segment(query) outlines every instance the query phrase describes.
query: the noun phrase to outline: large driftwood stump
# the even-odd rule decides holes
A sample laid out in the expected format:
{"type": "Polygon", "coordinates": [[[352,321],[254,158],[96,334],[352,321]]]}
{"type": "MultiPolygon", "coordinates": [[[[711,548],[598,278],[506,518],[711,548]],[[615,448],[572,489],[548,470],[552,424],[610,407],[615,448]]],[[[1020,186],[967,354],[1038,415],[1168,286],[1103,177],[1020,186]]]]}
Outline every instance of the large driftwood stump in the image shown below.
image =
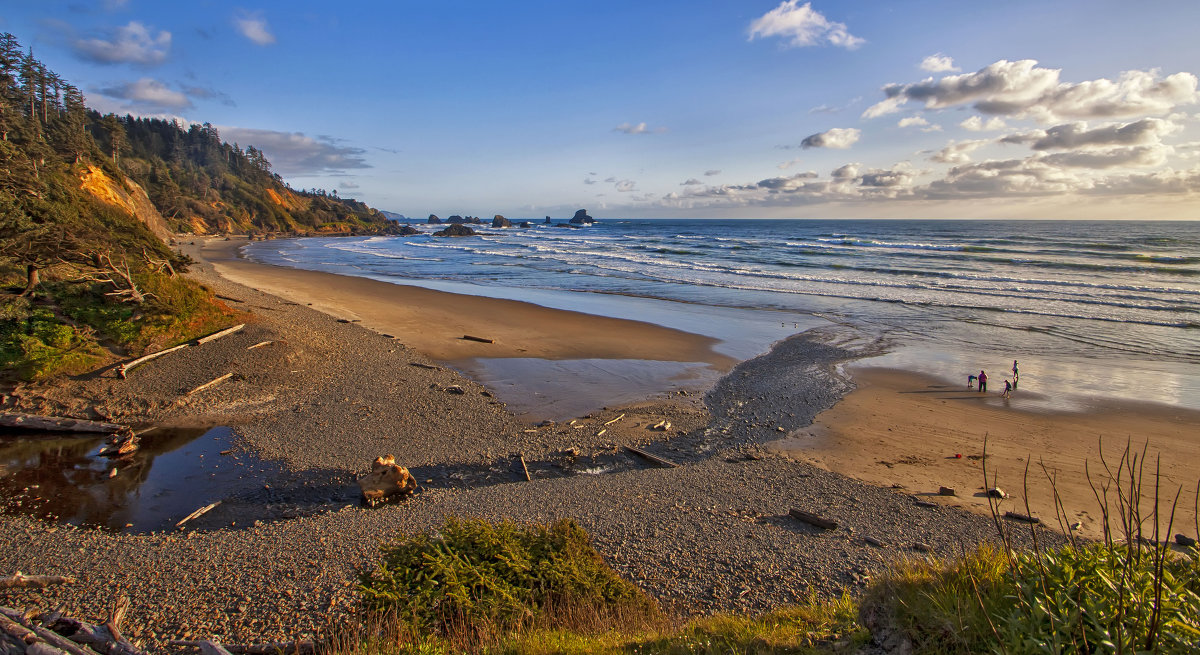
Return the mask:
{"type": "Polygon", "coordinates": [[[358,483],[362,492],[364,503],[370,506],[374,506],[380,503],[405,497],[415,492],[417,485],[416,480],[405,467],[397,465],[393,455],[378,457],[373,464],[371,472],[358,479],[358,483]]]}

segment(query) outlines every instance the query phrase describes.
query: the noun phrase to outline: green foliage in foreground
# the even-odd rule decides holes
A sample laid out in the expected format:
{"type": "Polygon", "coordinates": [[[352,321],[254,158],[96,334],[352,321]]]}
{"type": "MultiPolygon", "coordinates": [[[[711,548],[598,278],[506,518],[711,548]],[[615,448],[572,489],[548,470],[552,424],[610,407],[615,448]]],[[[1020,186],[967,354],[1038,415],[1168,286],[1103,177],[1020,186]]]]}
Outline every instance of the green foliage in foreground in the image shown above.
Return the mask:
{"type": "Polygon", "coordinates": [[[1195,549],[1185,555],[1171,553],[1164,545],[1159,548],[1096,544],[1044,552],[1022,552],[1009,557],[997,548],[984,547],[952,563],[910,561],[902,564],[870,592],[863,605],[909,638],[918,653],[998,653],[1013,654],[1054,653],[1200,653],[1200,556],[1195,549]]]}
{"type": "Polygon", "coordinates": [[[424,535],[383,548],[383,558],[377,570],[362,575],[360,588],[365,606],[370,610],[393,614],[419,634],[440,634],[471,642],[533,625],[549,626],[578,617],[604,621],[631,621],[636,625],[659,617],[656,605],[639,589],[612,570],[591,545],[589,535],[573,521],[563,520],[550,525],[521,526],[508,522],[493,525],[479,520],[462,520],[448,519],[435,536],[424,535]]]}
{"type": "Polygon", "coordinates": [[[524,528],[450,519],[436,537],[422,536],[386,549],[379,570],[363,576],[361,588],[372,624],[345,634],[328,652],[349,655],[433,654],[470,652],[515,655],[540,655],[552,653],[744,654],[853,653],[872,638],[866,627],[911,643],[916,655],[1072,653],[1200,653],[1200,551],[1173,553],[1165,546],[1090,545],[1016,554],[987,544],[952,561],[921,559],[899,561],[858,600],[850,597],[809,602],[759,616],[721,615],[680,624],[656,614],[641,592],[617,576],[590,547],[585,532],[572,522],[524,528]]]}
{"type": "Polygon", "coordinates": [[[44,307],[34,308],[27,299],[18,297],[0,300],[0,367],[11,370],[19,379],[39,379],[57,374],[77,374],[88,370],[102,360],[103,354],[88,330],[61,322],[51,309],[44,307]]]}

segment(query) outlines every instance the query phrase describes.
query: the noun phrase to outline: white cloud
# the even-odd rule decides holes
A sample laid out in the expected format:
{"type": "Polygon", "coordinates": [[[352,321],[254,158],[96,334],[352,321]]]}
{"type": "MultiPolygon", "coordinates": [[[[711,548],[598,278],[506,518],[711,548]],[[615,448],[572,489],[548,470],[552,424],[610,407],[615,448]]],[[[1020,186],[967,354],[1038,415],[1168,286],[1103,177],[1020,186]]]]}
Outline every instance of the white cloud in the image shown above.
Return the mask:
{"type": "Polygon", "coordinates": [[[721,174],[722,171],[718,169],[711,169],[705,171],[704,176],[715,176],[721,174]]]}
{"type": "Polygon", "coordinates": [[[681,183],[680,186],[686,186],[703,185],[703,182],[695,178],[689,178],[689,179],[681,183]]]}
{"type": "Polygon", "coordinates": [[[660,134],[666,132],[666,128],[661,127],[650,129],[645,122],[634,124],[627,122],[617,126],[612,130],[632,135],[645,134],[660,134]]]}
{"type": "Polygon", "coordinates": [[[942,130],[941,126],[934,124],[930,124],[925,118],[918,116],[902,118],[897,124],[900,128],[916,127],[920,128],[922,132],[937,132],[942,130]]]}
{"type": "Polygon", "coordinates": [[[932,77],[915,84],[891,84],[884,87],[885,99],[864,111],[863,118],[871,118],[895,112],[907,101],[922,102],[927,109],[938,109],[967,104],[986,114],[1009,116],[1020,118],[1030,117],[1042,122],[1076,118],[1111,118],[1166,114],[1179,106],[1193,103],[1200,99],[1197,89],[1197,77],[1190,73],[1178,73],[1159,79],[1159,71],[1131,71],[1123,73],[1116,82],[1104,78],[1078,83],[1064,83],[1059,80],[1060,70],[1039,67],[1035,60],[1008,61],[1000,60],[974,73],[944,77],[935,81],[932,77]]]}
{"type": "Polygon", "coordinates": [[[834,128],[824,132],[811,135],[801,141],[801,147],[805,149],[816,148],[847,149],[861,138],[861,130],[854,128],[834,128]]]}
{"type": "Polygon", "coordinates": [[[920,65],[920,69],[930,72],[957,72],[961,70],[959,67],[955,66],[952,58],[941,53],[937,53],[926,57],[920,65]]]}
{"type": "Polygon", "coordinates": [[[82,58],[96,63],[109,64],[130,63],[150,66],[160,64],[165,60],[171,46],[172,36],[170,32],[161,29],[156,35],[152,29],[137,21],[132,21],[126,25],[110,30],[106,38],[77,39],[72,44],[76,54],[82,58]]]}
{"type": "Polygon", "coordinates": [[[239,11],[233,20],[235,27],[240,34],[260,46],[266,46],[276,43],[276,38],[271,32],[266,19],[261,12],[255,12],[239,11]]]}
{"type": "Polygon", "coordinates": [[[955,164],[963,164],[970,161],[970,153],[989,143],[989,140],[971,140],[973,141],[952,142],[930,157],[930,160],[938,163],[955,164]]]}
{"type": "Polygon", "coordinates": [[[1005,121],[998,117],[991,117],[985,121],[979,116],[971,116],[960,123],[960,127],[972,132],[989,131],[999,131],[1007,128],[1005,121]]]}
{"type": "Polygon", "coordinates": [[[597,183],[598,182],[594,179],[590,178],[585,178],[583,181],[584,184],[589,185],[593,185],[597,183]]]}
{"type": "Polygon", "coordinates": [[[1167,146],[1157,145],[1116,148],[1098,151],[1092,150],[1060,153],[1040,157],[1039,162],[1061,168],[1085,168],[1095,170],[1122,167],[1141,167],[1158,166],[1164,164],[1166,155],[1170,150],[1167,146]]]}
{"type": "Polygon", "coordinates": [[[827,20],[821,13],[811,9],[811,2],[797,7],[798,0],[786,0],[777,7],[752,22],[749,31],[749,39],[753,40],[758,37],[781,37],[787,39],[787,45],[794,47],[802,47],[829,44],[849,49],[853,49],[864,43],[864,39],[851,35],[844,24],[827,20]]]}
{"type": "Polygon", "coordinates": [[[250,128],[230,127],[219,127],[222,140],[232,143],[237,143],[244,149],[251,145],[263,151],[270,162],[273,170],[281,175],[299,176],[338,173],[348,169],[372,168],[362,157],[366,149],[339,145],[334,139],[327,137],[311,137],[299,132],[286,132],[250,128]]]}
{"type": "Polygon", "coordinates": [[[115,86],[98,89],[99,93],[112,98],[131,102],[139,106],[153,110],[175,111],[192,107],[192,103],[186,94],[171,89],[158,80],[150,78],[142,78],[134,82],[129,82],[115,86]]]}
{"type": "Polygon", "coordinates": [[[805,158],[796,158],[779,164],[778,163],[777,168],[781,170],[785,170],[790,168],[795,165],[801,163],[805,158]]]}
{"type": "Polygon", "coordinates": [[[625,178],[624,180],[620,180],[615,183],[615,189],[619,192],[631,192],[636,190],[636,182],[625,178]]]}
{"type": "Polygon", "coordinates": [[[1033,141],[1031,147],[1035,150],[1068,150],[1092,147],[1117,145],[1126,146],[1156,144],[1160,143],[1162,137],[1179,129],[1175,125],[1167,121],[1155,118],[1148,118],[1125,124],[1114,124],[1088,129],[1086,122],[1077,122],[1055,126],[1044,131],[1041,137],[1033,141]]]}

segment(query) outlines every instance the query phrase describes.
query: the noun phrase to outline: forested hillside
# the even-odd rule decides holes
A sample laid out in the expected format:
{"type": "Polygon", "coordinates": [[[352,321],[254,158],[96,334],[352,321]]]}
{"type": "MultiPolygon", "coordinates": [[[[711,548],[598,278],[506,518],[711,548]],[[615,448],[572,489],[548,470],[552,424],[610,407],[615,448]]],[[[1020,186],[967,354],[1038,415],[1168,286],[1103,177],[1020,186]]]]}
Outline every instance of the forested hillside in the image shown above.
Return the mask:
{"type": "Polygon", "coordinates": [[[232,321],[233,313],[199,285],[177,275],[189,262],[169,246],[173,233],[380,233],[396,228],[382,213],[353,200],[291,190],[272,170],[260,150],[223,143],[217,131],[207,124],[184,126],[168,121],[100,114],[85,107],[81,90],[44,66],[9,33],[0,33],[0,365],[6,378],[34,379],[89,370],[110,360],[188,339],[232,321]]]}

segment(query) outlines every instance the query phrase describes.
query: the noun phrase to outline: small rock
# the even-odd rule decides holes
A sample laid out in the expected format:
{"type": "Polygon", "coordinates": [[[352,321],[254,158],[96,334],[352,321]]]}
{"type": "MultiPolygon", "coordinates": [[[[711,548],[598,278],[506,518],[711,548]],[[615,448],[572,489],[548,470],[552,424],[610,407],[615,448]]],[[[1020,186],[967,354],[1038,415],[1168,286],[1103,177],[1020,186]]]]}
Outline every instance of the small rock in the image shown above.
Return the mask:
{"type": "Polygon", "coordinates": [[[1177,544],[1182,546],[1189,547],[1195,547],[1197,544],[1197,540],[1180,533],[1175,535],[1174,538],[1177,544]]]}
{"type": "Polygon", "coordinates": [[[941,486],[938,493],[942,496],[956,496],[956,492],[954,488],[947,487],[941,486]]]}
{"type": "Polygon", "coordinates": [[[912,544],[911,548],[920,552],[930,552],[933,550],[931,546],[927,544],[921,542],[917,542],[912,544]]]}
{"type": "Polygon", "coordinates": [[[457,385],[452,385],[445,388],[445,392],[456,395],[464,395],[466,392],[461,386],[457,385]]]}
{"type": "Polygon", "coordinates": [[[1002,488],[996,487],[988,489],[987,494],[990,497],[1003,499],[1008,497],[1008,495],[1002,488]]]}

